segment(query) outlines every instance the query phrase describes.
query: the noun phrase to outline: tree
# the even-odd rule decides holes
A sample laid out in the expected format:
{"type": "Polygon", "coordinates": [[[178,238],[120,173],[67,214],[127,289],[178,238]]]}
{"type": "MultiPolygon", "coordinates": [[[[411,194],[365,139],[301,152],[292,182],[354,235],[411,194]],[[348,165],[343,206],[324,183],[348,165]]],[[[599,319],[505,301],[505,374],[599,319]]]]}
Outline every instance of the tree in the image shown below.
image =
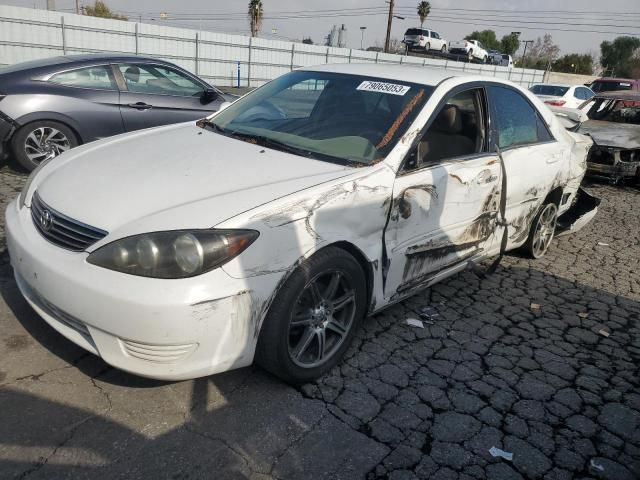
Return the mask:
{"type": "Polygon", "coordinates": [[[520,43],[519,38],[517,34],[512,33],[508,35],[503,36],[500,43],[500,50],[505,54],[511,55],[513,56],[520,47],[520,43]]]}
{"type": "Polygon", "coordinates": [[[554,43],[550,34],[545,34],[543,38],[538,37],[534,44],[527,52],[527,56],[523,61],[521,66],[524,68],[531,68],[545,70],[558,58],[560,51],[559,46],[554,43]]]}
{"type": "Polygon", "coordinates": [[[604,69],[612,75],[623,77],[632,77],[634,69],[638,69],[638,54],[640,54],[640,38],[626,36],[622,36],[616,38],[613,42],[605,41],[601,43],[601,58],[600,62],[604,69]]]}
{"type": "Polygon", "coordinates": [[[587,75],[593,75],[593,64],[594,62],[593,57],[589,54],[579,54],[575,53],[565,55],[557,59],[552,65],[552,69],[557,72],[572,73],[587,75]]]}
{"type": "Polygon", "coordinates": [[[313,40],[309,37],[302,39],[302,43],[305,44],[313,45],[314,44],[313,40]]]}
{"type": "Polygon", "coordinates": [[[496,33],[492,30],[484,30],[482,31],[474,31],[469,35],[464,38],[467,40],[476,40],[480,42],[487,50],[500,50],[500,44],[496,37],[496,33]]]}
{"type": "Polygon", "coordinates": [[[430,13],[431,4],[427,1],[420,1],[417,6],[417,12],[420,19],[421,24],[421,28],[423,26],[424,22],[430,13]]]}
{"type": "Polygon", "coordinates": [[[85,15],[103,18],[122,20],[128,20],[127,16],[122,15],[112,12],[109,8],[104,2],[100,0],[96,0],[93,6],[87,6],[83,8],[85,15]]]}
{"type": "Polygon", "coordinates": [[[264,16],[264,12],[262,2],[261,0],[250,0],[248,7],[248,15],[250,23],[251,35],[252,37],[256,37],[259,33],[264,16]]]}

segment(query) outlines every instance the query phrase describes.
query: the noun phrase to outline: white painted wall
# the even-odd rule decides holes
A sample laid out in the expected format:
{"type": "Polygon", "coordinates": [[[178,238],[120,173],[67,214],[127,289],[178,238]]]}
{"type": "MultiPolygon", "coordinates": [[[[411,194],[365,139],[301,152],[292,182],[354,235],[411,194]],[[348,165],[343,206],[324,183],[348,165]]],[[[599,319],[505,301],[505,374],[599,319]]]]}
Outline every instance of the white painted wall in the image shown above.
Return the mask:
{"type": "Polygon", "coordinates": [[[0,66],[56,55],[109,52],[128,53],[157,57],[171,61],[199,75],[210,83],[221,86],[238,86],[238,66],[240,70],[240,87],[258,86],[296,67],[330,63],[381,63],[422,65],[426,67],[446,68],[508,79],[525,86],[544,81],[544,71],[471,64],[453,61],[396,55],[341,48],[312,45],[185,29],[159,25],[96,18],[72,14],[0,5],[0,66]]]}

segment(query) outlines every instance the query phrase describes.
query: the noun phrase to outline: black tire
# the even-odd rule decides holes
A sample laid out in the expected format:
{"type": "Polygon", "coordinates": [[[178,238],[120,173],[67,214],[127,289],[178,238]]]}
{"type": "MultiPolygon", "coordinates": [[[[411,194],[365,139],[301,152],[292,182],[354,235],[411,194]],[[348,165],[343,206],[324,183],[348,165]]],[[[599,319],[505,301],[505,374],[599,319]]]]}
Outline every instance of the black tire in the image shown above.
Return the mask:
{"type": "Polygon", "coordinates": [[[485,56],[483,59],[483,63],[486,64],[487,64],[488,60],[488,56],[485,56]]]}
{"type": "Polygon", "coordinates": [[[441,49],[441,53],[444,54],[447,52],[447,48],[446,45],[443,45],[441,49]]]}
{"type": "Polygon", "coordinates": [[[425,52],[429,52],[430,50],[430,43],[428,42],[425,46],[425,52]]]}
{"type": "Polygon", "coordinates": [[[554,236],[558,215],[558,207],[556,203],[552,202],[546,202],[534,218],[530,226],[529,235],[523,248],[530,257],[536,259],[540,258],[546,254],[554,236]],[[549,220],[549,211],[553,211],[549,220]],[[541,240],[539,237],[545,237],[541,240]]]}
{"type": "Polygon", "coordinates": [[[29,171],[34,170],[43,160],[49,156],[55,156],[79,144],[79,139],[73,130],[66,125],[56,121],[42,120],[32,122],[20,128],[13,136],[11,140],[11,147],[15,158],[22,167],[29,171]],[[37,132],[42,132],[40,136],[37,132]],[[46,138],[47,133],[50,135],[46,138]]]}
{"type": "Polygon", "coordinates": [[[298,384],[314,380],[328,371],[338,363],[351,343],[354,335],[366,313],[366,280],[364,272],[357,261],[347,251],[334,247],[327,247],[317,253],[298,267],[289,277],[276,295],[265,319],[258,341],[256,352],[256,362],[265,369],[289,383],[298,384]],[[318,286],[325,276],[330,276],[331,280],[326,287],[319,297],[323,297],[330,289],[330,285],[337,273],[340,283],[338,294],[345,298],[353,291],[353,300],[348,302],[339,313],[337,306],[332,313],[326,313],[323,306],[322,312],[318,314],[318,309],[304,309],[309,303],[304,300],[311,300],[313,285],[318,286]],[[305,353],[318,355],[309,343],[309,348],[300,347],[305,337],[310,337],[315,346],[317,331],[324,329],[324,346],[328,344],[327,338],[339,338],[333,329],[327,327],[327,323],[333,323],[342,312],[351,320],[340,342],[334,341],[330,355],[319,364],[314,365],[302,358],[305,353]],[[304,326],[292,326],[296,312],[296,323],[305,322],[304,326]],[[324,323],[315,315],[324,315],[324,323]],[[292,338],[295,346],[292,351],[292,338]],[[327,320],[327,316],[333,320],[327,320]]]}

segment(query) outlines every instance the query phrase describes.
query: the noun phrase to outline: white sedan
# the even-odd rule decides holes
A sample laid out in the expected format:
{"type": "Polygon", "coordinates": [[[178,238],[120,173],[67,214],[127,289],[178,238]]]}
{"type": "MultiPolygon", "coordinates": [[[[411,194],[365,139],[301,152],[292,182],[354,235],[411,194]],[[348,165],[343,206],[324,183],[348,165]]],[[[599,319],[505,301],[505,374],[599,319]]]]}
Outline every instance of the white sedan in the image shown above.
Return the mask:
{"type": "Polygon", "coordinates": [[[198,377],[248,365],[255,361],[289,382],[304,382],[323,374],[341,359],[362,319],[476,262],[522,246],[534,258],[546,253],[558,223],[589,219],[596,209],[579,187],[586,168],[585,158],[591,142],[587,137],[567,132],[534,95],[506,81],[413,67],[351,64],[322,66],[293,71],[254,91],[207,119],[126,134],[81,146],[41,165],[31,176],[20,196],[6,208],[7,240],[17,283],[26,300],[57,332],[116,367],[143,376],[169,380],[198,377]]]}
{"type": "Polygon", "coordinates": [[[546,104],[555,107],[571,108],[578,109],[583,103],[592,98],[595,94],[592,90],[585,86],[579,85],[547,84],[535,84],[530,87],[530,91],[546,104]]]}

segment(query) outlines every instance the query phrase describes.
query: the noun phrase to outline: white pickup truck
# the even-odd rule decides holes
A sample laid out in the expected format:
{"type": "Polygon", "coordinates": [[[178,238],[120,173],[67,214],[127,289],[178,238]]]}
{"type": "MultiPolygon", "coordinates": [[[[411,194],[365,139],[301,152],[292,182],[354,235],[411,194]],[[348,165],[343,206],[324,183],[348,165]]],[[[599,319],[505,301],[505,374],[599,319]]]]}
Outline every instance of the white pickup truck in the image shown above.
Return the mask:
{"type": "Polygon", "coordinates": [[[450,42],[449,48],[449,52],[453,54],[465,54],[470,61],[476,59],[486,63],[488,60],[489,55],[480,42],[476,40],[463,40],[459,41],[450,42]]]}

